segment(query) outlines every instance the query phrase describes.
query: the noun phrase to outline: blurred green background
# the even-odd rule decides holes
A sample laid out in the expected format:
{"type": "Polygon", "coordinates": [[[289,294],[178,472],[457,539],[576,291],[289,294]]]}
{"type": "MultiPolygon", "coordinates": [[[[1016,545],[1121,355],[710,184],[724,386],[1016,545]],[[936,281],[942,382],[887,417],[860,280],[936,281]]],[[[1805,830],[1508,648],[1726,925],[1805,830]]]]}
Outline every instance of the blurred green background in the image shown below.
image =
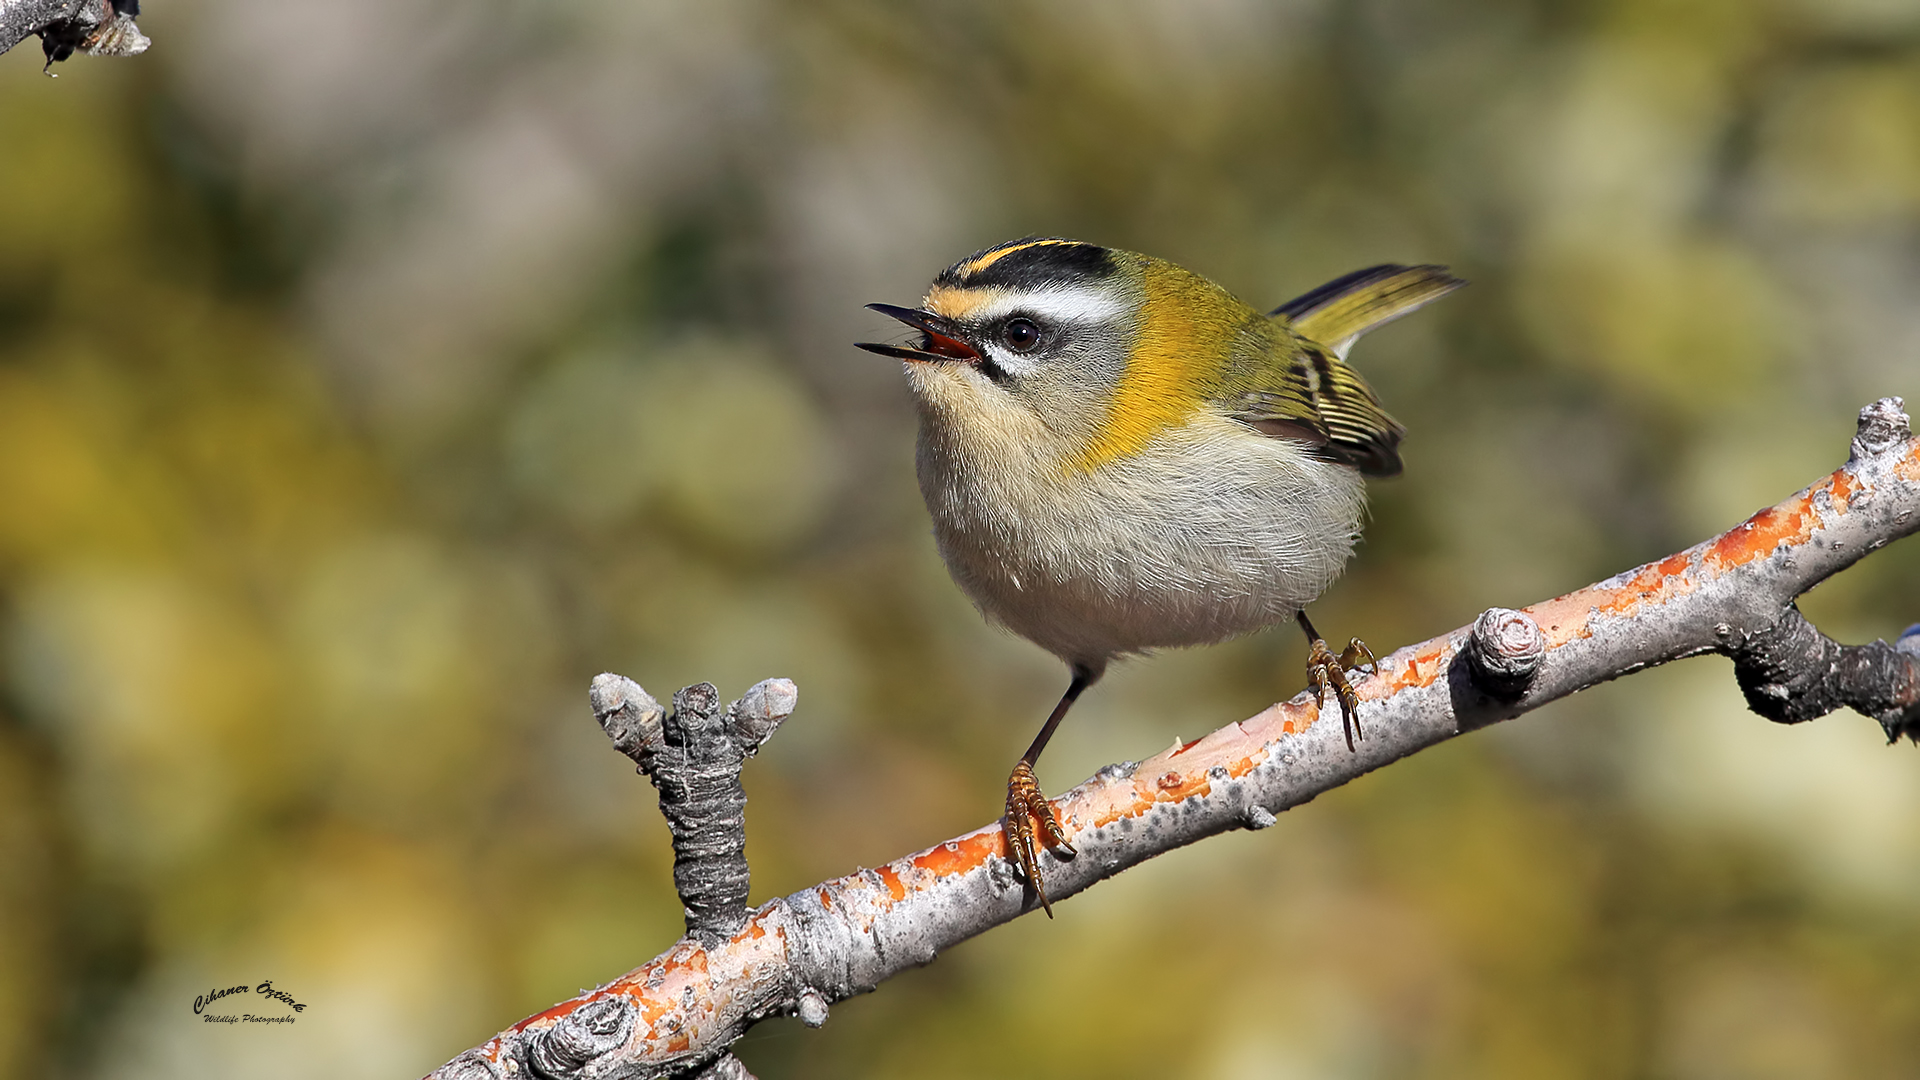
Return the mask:
{"type": "MultiPolygon", "coordinates": [[[[1057,661],[983,624],[939,566],[911,472],[912,414],[897,368],[849,345],[899,334],[863,302],[912,303],[938,268],[1021,233],[1064,234],[1171,257],[1264,306],[1378,260],[1446,262],[1474,287],[1365,340],[1354,359],[1409,430],[1406,476],[1376,485],[1368,540],[1314,619],[1385,651],[1699,541],[1839,465],[1861,404],[1920,390],[1920,10],[1912,0],[1059,0],[1055,2],[194,0],[148,4],[145,57],[72,60],[47,80],[34,41],[0,58],[0,1078],[417,1076],[517,1019],[659,953],[680,928],[654,792],[604,740],[585,703],[592,674],[622,671],[660,695],[705,678],[731,696],[773,674],[798,680],[802,707],[746,774],[756,900],[893,858],[994,818],[1007,768],[1065,682],[1057,661]],[[249,1031],[198,1022],[194,994],[266,978],[310,1005],[295,1026],[249,1031]]],[[[770,1021],[738,1048],[760,1077],[1911,1077],[1920,1057],[1920,758],[1856,715],[1782,729],[1747,715],[1721,659],[1644,673],[1400,764],[1283,816],[1278,827],[1174,853],[836,1008],[823,1031],[770,1021]]],[[[1251,713],[1302,686],[1303,643],[1289,630],[1124,665],[1079,706],[1040,770],[1050,790],[1251,713]]],[[[1821,587],[1805,609],[1845,641],[1892,635],[1920,616],[1920,543],[1905,542],[1821,587]]]]}

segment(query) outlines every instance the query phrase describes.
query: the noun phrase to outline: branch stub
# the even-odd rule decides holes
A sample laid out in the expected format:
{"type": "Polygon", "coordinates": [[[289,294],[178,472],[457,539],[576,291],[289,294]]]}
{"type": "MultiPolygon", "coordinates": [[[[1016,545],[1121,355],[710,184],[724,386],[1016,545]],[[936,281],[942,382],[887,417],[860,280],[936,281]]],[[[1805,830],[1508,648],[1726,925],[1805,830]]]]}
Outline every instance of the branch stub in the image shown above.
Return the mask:
{"type": "Polygon", "coordinates": [[[796,1007],[796,1015],[807,1027],[816,1029],[822,1027],[827,1021],[829,1013],[829,1005],[819,990],[808,986],[799,996],[796,1007]]]}
{"type": "Polygon", "coordinates": [[[611,1050],[625,1044],[631,1031],[634,1009],[625,999],[607,996],[592,1002],[562,1017],[548,1029],[534,1033],[529,1039],[527,1060],[531,1071],[544,1080],[567,1080],[580,1074],[588,1063],[611,1050]]]}
{"type": "Polygon", "coordinates": [[[744,754],[752,756],[794,710],[797,704],[797,686],[791,679],[776,678],[762,681],[751,688],[729,708],[734,736],[744,754]]]}
{"type": "Polygon", "coordinates": [[[1896,395],[1879,399],[1863,408],[1858,415],[1857,432],[1851,447],[1851,460],[1856,461],[1881,454],[1905,442],[1911,435],[1910,419],[1904,411],[1904,400],[1896,395]]]}
{"type": "Polygon", "coordinates": [[[1490,695],[1505,700],[1513,700],[1522,695],[1538,671],[1546,650],[1545,638],[1537,622],[1525,612],[1502,608],[1490,608],[1479,617],[1470,634],[1466,653],[1477,684],[1490,695]]]}
{"type": "Polygon", "coordinates": [[[647,767],[646,758],[664,746],[663,724],[665,712],[658,702],[633,680],[613,673],[603,673],[594,678],[590,687],[590,702],[596,718],[617,749],[630,758],[643,770],[647,767]]]}

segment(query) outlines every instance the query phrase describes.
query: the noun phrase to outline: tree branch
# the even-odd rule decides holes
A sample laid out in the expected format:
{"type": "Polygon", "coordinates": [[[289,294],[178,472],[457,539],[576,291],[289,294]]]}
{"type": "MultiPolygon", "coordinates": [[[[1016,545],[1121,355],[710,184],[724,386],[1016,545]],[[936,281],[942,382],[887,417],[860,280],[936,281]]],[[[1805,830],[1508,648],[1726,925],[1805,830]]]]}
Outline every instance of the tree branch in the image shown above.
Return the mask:
{"type": "MultiPolygon", "coordinates": [[[[1733,657],[1741,686],[1757,712],[1784,723],[1806,720],[1846,704],[1878,719],[1891,739],[1920,736],[1920,625],[1895,645],[1838,646],[1805,622],[1793,604],[1798,595],[1881,546],[1920,530],[1920,446],[1896,397],[1864,408],[1848,464],[1797,495],[1700,545],[1525,610],[1490,609],[1474,625],[1392,653],[1358,687],[1367,739],[1352,753],[1307,694],[1141,762],[1111,765],[1055,802],[1077,855],[1064,861],[1042,856],[1049,895],[1061,900],[1148,858],[1231,828],[1265,828],[1283,811],[1425,747],[1528,711],[1582,689],[1667,661],[1717,651],[1733,657]]],[[[678,789],[654,770],[674,741],[656,703],[632,682],[605,674],[594,681],[593,704],[611,736],[653,776],[675,833],[676,883],[688,908],[689,934],[662,955],[606,985],[529,1018],[435,1071],[434,1078],[745,1076],[726,1049],[759,1019],[786,1013],[818,1027],[829,1006],[1035,907],[1034,895],[1006,860],[1000,824],[989,825],[916,854],[770,901],[736,924],[698,913],[681,860],[703,857],[681,839],[688,813],[678,789]]],[[[692,717],[718,699],[704,683],[676,696],[676,712],[692,717]]],[[[745,859],[715,912],[744,912],[745,859]]],[[[738,722],[713,725],[710,712],[681,726],[696,741],[738,722]]],[[[742,753],[722,748],[703,760],[730,762],[735,792],[742,753]]],[[[704,812],[737,820],[739,805],[729,793],[704,812]]],[[[789,682],[780,707],[793,707],[789,682]]]]}
{"type": "Polygon", "coordinates": [[[40,35],[48,68],[78,52],[90,55],[129,56],[144,52],[152,42],[138,31],[133,18],[139,13],[139,0],[0,0],[0,55],[31,35],[40,35]]]}

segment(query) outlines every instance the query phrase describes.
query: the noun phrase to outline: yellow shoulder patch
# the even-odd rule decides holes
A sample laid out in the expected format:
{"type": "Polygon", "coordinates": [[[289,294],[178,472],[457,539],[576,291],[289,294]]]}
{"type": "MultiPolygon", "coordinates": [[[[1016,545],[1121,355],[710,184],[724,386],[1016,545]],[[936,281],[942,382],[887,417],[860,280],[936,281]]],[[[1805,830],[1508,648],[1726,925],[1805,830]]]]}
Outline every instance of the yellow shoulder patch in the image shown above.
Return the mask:
{"type": "Polygon", "coordinates": [[[1207,398],[1246,307],[1212,282],[1163,260],[1149,259],[1142,268],[1144,300],[1138,323],[1137,337],[1099,436],[1072,460],[1070,467],[1084,472],[1139,452],[1160,432],[1185,424],[1207,398]]]}

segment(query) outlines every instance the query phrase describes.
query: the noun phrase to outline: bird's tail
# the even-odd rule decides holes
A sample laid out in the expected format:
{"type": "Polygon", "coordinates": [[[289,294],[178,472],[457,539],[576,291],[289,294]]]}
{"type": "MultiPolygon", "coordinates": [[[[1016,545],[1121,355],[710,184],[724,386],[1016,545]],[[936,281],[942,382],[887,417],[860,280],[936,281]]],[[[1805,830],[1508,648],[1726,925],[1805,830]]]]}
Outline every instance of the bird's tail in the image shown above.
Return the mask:
{"type": "Polygon", "coordinates": [[[1443,266],[1382,264],[1350,273],[1289,301],[1269,314],[1287,317],[1296,333],[1322,345],[1344,360],[1356,339],[1368,331],[1411,312],[1467,283],[1453,276],[1443,266]]]}

